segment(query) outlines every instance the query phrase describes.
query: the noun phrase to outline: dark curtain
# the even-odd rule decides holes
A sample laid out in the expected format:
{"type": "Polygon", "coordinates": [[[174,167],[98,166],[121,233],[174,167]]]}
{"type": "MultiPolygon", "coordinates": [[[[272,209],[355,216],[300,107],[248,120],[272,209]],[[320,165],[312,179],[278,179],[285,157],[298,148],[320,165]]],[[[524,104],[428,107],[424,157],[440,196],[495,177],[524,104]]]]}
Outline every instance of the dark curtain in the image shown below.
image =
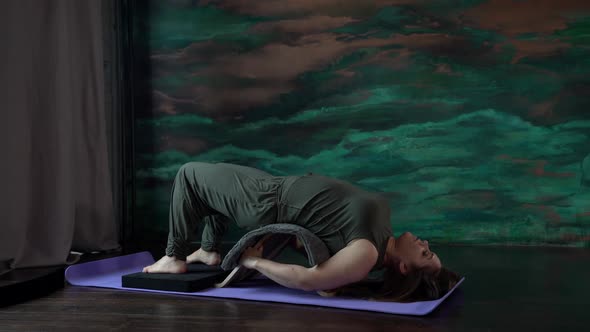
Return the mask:
{"type": "Polygon", "coordinates": [[[105,119],[101,1],[91,0],[11,0],[0,2],[0,39],[2,47],[0,58],[0,149],[1,153],[0,172],[0,269],[66,264],[71,250],[87,252],[118,248],[116,221],[114,216],[105,119]]]}

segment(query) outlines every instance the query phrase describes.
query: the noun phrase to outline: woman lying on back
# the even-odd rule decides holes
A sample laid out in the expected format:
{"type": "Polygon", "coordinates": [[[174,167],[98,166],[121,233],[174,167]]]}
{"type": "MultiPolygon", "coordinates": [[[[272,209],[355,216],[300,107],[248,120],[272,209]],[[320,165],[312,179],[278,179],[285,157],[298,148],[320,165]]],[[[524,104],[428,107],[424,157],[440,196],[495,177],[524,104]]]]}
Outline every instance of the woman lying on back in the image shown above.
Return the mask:
{"type": "Polygon", "coordinates": [[[210,265],[220,265],[219,244],[230,223],[234,223],[241,228],[252,229],[273,223],[293,223],[308,229],[323,241],[330,251],[332,257],[323,263],[312,267],[275,262],[261,257],[262,248],[248,248],[241,257],[240,264],[250,269],[254,269],[283,286],[310,291],[352,290],[364,280],[371,271],[385,269],[385,280],[376,288],[371,289],[375,297],[403,300],[412,297],[431,299],[440,297],[458,280],[457,276],[443,267],[438,256],[430,250],[429,243],[408,232],[395,237],[390,227],[390,205],[384,197],[364,190],[344,181],[316,174],[285,176],[275,176],[254,168],[226,163],[189,162],[180,168],[173,183],[169,216],[170,228],[166,255],[152,265],[146,267],[142,270],[147,273],[186,273],[188,263],[201,262],[210,265]],[[200,250],[190,253],[189,245],[192,235],[200,222],[204,225],[200,250]]]}

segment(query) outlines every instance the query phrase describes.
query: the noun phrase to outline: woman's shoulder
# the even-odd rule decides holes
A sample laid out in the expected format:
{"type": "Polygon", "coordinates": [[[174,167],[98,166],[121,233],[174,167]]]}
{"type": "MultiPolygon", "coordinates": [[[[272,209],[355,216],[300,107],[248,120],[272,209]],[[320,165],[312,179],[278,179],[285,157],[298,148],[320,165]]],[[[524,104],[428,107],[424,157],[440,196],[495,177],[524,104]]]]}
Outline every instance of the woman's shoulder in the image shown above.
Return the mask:
{"type": "Polygon", "coordinates": [[[374,243],[368,239],[366,238],[357,238],[352,240],[347,243],[346,247],[351,247],[365,252],[372,255],[373,254],[374,254],[376,258],[378,255],[378,251],[374,243]]]}

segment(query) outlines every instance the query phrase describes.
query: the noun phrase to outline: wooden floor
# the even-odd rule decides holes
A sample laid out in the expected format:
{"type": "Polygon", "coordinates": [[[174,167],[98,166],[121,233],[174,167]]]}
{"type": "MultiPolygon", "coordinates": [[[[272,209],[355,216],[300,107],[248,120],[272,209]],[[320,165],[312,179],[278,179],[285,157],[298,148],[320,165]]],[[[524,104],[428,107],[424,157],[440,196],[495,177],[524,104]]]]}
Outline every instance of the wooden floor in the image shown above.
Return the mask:
{"type": "Polygon", "coordinates": [[[437,251],[447,265],[466,276],[466,282],[437,310],[427,317],[409,317],[358,311],[248,301],[200,298],[117,291],[103,289],[68,286],[45,297],[0,309],[0,331],[184,331],[291,331],[304,332],[320,330],[333,331],[586,331],[590,325],[590,249],[462,247],[439,247],[437,251]]]}

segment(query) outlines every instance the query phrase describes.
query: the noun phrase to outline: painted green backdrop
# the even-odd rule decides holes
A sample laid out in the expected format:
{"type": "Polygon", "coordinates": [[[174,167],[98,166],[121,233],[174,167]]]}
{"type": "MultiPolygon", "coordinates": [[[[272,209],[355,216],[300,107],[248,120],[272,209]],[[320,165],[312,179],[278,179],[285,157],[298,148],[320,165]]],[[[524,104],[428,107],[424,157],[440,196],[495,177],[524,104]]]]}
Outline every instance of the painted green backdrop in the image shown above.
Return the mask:
{"type": "MultiPolygon", "coordinates": [[[[524,1],[492,0],[419,1],[295,0],[159,1],[142,3],[134,15],[134,48],[141,65],[137,87],[145,92],[136,99],[136,227],[146,238],[167,231],[169,194],[175,173],[182,164],[191,161],[230,162],[256,167],[277,175],[298,174],[310,171],[343,179],[389,197],[393,212],[391,222],[395,232],[409,230],[436,243],[526,244],[590,245],[590,1],[550,0],[524,1]]],[[[228,239],[235,239],[240,233],[233,228],[228,239]]]]}

